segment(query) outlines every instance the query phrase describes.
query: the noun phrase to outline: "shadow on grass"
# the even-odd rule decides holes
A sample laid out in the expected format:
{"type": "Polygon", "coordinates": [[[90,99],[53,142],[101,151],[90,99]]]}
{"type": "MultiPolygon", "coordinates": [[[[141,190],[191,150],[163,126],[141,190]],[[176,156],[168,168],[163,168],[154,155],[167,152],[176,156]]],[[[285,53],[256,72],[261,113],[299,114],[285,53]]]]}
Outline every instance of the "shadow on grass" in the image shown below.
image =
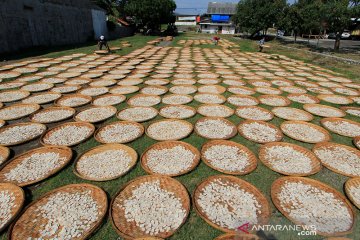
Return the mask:
{"type": "Polygon", "coordinates": [[[3,61],[17,60],[25,58],[41,56],[42,55],[48,54],[54,52],[73,50],[79,48],[95,46],[97,43],[94,41],[90,41],[85,43],[72,45],[57,46],[53,46],[45,47],[46,46],[33,47],[17,51],[18,52],[0,54],[0,60],[3,61]]]}

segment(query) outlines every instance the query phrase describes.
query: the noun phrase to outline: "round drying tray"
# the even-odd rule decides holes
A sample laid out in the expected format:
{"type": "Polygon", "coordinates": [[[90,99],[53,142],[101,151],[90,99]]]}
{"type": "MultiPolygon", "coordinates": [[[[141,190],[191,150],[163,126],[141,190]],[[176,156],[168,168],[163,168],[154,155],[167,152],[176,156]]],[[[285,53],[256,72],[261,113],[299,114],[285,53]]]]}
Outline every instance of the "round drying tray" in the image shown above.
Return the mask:
{"type": "Polygon", "coordinates": [[[155,144],[151,146],[145,151],[141,157],[141,165],[142,167],[147,173],[157,175],[164,175],[172,177],[183,175],[187,173],[192,171],[198,165],[200,161],[200,154],[198,150],[193,146],[187,143],[179,141],[164,141],[155,144]],[[191,152],[193,156],[192,163],[188,168],[183,170],[176,173],[164,174],[157,173],[148,166],[148,162],[150,158],[149,153],[151,151],[160,151],[160,152],[165,150],[174,148],[175,147],[182,147],[187,150],[191,152]]]}

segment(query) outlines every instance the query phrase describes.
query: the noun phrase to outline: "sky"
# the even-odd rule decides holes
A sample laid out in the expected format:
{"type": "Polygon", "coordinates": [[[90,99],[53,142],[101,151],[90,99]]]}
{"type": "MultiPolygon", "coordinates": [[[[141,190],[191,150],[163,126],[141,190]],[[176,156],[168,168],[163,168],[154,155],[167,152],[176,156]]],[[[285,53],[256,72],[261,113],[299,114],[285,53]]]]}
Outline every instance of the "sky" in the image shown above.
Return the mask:
{"type": "MultiPolygon", "coordinates": [[[[208,2],[214,1],[215,2],[231,2],[236,3],[240,1],[238,0],[175,0],[177,7],[176,12],[186,14],[201,14],[205,12],[206,12],[207,8],[208,2]]],[[[293,0],[288,0],[288,2],[292,3],[295,1],[293,0]]]]}

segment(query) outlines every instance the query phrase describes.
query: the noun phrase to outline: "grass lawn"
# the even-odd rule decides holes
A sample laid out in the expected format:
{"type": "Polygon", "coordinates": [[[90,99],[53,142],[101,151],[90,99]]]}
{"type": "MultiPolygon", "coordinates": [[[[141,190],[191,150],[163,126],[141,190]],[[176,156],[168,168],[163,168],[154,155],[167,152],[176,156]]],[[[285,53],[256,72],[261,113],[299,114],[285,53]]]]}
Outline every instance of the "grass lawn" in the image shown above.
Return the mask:
{"type": "MultiPolygon", "coordinates": [[[[146,174],[138,161],[136,167],[124,176],[115,180],[104,182],[94,182],[81,179],[73,173],[73,164],[69,165],[56,175],[36,185],[25,188],[28,203],[37,199],[46,193],[56,188],[73,183],[90,183],[102,188],[107,192],[109,200],[113,198],[120,188],[129,181],[135,178],[146,174]]],[[[258,166],[256,170],[245,176],[238,177],[256,186],[266,196],[271,208],[271,219],[270,224],[292,224],[272,204],[270,196],[270,188],[273,181],[282,176],[268,168],[258,161],[258,166]]],[[[186,223],[169,239],[190,240],[202,240],[212,239],[222,234],[222,232],[213,228],[199,217],[192,208],[186,223]]],[[[343,74],[360,83],[358,71],[355,67],[333,62],[329,62],[300,52],[285,50],[272,43],[268,53],[281,54],[310,63],[319,65],[343,74]]],[[[197,184],[209,176],[221,174],[201,162],[195,170],[185,175],[175,178],[185,185],[191,196],[197,184]]],[[[343,186],[348,178],[323,168],[320,172],[309,177],[325,183],[344,193],[343,186]]],[[[118,54],[123,55],[146,45],[146,42],[156,37],[135,36],[109,42],[110,46],[120,46],[119,42],[125,40],[132,43],[132,47],[121,50],[118,54]]],[[[95,240],[120,239],[111,224],[107,216],[99,230],[90,238],[95,240]]],[[[127,145],[135,149],[139,156],[149,147],[157,142],[144,135],[142,137],[127,145]]],[[[84,47],[49,53],[41,57],[57,57],[77,53],[91,54],[96,46],[84,46],[84,47]]],[[[229,37],[224,37],[235,42],[240,50],[253,52],[257,50],[257,43],[246,40],[239,40],[229,37]]],[[[73,148],[75,157],[100,144],[93,138],[73,148]]],[[[289,240],[294,239],[305,239],[294,232],[266,232],[267,237],[273,236],[277,239],[289,240]]],[[[242,144],[257,154],[261,145],[247,140],[238,134],[231,140],[242,144]]],[[[207,140],[194,133],[182,140],[200,149],[207,140]]],[[[179,47],[177,41],[183,39],[204,38],[210,39],[212,35],[198,34],[180,34],[170,46],[179,47]]],[[[360,239],[360,223],[359,210],[354,207],[357,215],[353,234],[347,236],[354,239],[360,239]]],[[[352,146],[352,139],[335,134],[331,134],[334,142],[352,146]]],[[[283,141],[296,144],[311,149],[313,145],[300,142],[284,136],[283,141]]],[[[228,119],[237,125],[244,120],[234,115],[228,119]]],[[[115,116],[105,122],[96,125],[97,128],[111,122],[119,121],[115,116]]],[[[198,114],[186,120],[194,124],[202,116],[198,114]]],[[[285,120],[276,117],[270,122],[278,126],[285,120]]],[[[145,127],[163,117],[159,116],[153,120],[143,123],[145,127]]],[[[302,104],[293,102],[289,107],[302,108],[302,104]]],[[[312,123],[320,125],[321,117],[315,117],[312,123]]],[[[201,48],[222,48],[212,45],[200,45],[201,48]]],[[[125,102],[116,106],[118,110],[128,106],[125,102]]],[[[346,118],[359,122],[359,118],[347,115],[346,118]]],[[[190,106],[197,108],[201,103],[193,101],[190,106]]],[[[258,106],[271,110],[272,107],[261,104],[258,106]]],[[[5,232],[0,235],[1,240],[7,239],[5,232]]],[[[308,239],[324,239],[319,236],[305,238],[308,239]]],[[[322,101],[321,104],[339,107],[322,101]]],[[[154,107],[158,109],[165,105],[160,104],[154,107]]],[[[225,93],[226,98],[231,95],[229,93],[225,93]]],[[[237,108],[227,103],[230,108],[237,108]]],[[[136,94],[129,94],[128,98],[136,94]]],[[[261,94],[254,94],[255,98],[261,94]]],[[[172,84],[165,86],[170,88],[172,84]]],[[[356,106],[355,103],[349,106],[356,106]]]]}

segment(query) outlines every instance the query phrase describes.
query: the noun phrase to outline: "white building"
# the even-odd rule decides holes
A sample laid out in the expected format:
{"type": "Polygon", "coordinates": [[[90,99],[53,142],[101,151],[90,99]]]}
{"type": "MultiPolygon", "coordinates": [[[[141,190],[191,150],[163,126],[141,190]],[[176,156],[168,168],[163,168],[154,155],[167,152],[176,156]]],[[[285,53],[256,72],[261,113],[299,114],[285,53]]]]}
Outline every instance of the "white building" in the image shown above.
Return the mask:
{"type": "Polygon", "coordinates": [[[208,5],[207,15],[200,23],[201,28],[201,32],[205,33],[214,34],[235,34],[236,28],[232,21],[231,22],[231,18],[236,12],[237,3],[224,3],[210,2],[208,5]]]}

